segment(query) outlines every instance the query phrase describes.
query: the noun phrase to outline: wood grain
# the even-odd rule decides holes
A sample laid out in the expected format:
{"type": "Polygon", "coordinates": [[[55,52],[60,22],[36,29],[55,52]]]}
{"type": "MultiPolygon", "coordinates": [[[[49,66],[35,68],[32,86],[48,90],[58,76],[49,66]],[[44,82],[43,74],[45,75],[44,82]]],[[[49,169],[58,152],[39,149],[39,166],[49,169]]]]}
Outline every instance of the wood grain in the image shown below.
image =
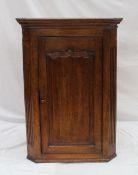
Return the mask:
{"type": "Polygon", "coordinates": [[[116,93],[117,43],[117,25],[121,22],[122,18],[100,19],[27,19],[21,18],[16,20],[22,25],[23,37],[23,59],[24,81],[26,120],[27,138],[28,158],[33,161],[38,162],[95,162],[108,161],[116,156],[116,93]]]}

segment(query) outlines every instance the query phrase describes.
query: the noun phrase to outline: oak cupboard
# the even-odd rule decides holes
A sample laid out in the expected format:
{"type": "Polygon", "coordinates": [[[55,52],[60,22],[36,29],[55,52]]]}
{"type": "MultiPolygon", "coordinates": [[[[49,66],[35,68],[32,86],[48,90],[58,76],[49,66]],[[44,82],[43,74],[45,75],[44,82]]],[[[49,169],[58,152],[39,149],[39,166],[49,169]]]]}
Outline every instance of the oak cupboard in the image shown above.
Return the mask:
{"type": "Polygon", "coordinates": [[[116,156],[116,76],[117,60],[116,56],[117,48],[117,25],[121,22],[122,18],[100,19],[28,19],[20,18],[16,20],[22,27],[23,41],[23,61],[24,81],[25,99],[26,119],[27,137],[28,159],[37,162],[85,162],[108,161],[116,156]]]}

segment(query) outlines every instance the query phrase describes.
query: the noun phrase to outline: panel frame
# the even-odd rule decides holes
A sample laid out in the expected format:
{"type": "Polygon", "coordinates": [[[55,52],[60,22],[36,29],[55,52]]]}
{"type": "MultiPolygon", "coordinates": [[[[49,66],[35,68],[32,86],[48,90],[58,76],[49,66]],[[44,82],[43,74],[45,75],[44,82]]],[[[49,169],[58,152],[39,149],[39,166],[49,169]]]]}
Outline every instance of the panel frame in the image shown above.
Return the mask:
{"type": "MultiPolygon", "coordinates": [[[[96,146],[95,144],[90,145],[68,146],[52,146],[48,145],[48,137],[49,137],[48,133],[49,129],[47,124],[46,127],[42,127],[43,129],[47,129],[46,128],[48,129],[42,132],[42,128],[41,131],[41,147],[42,145],[41,152],[44,153],[64,153],[69,152],[67,153],[72,153],[78,152],[75,154],[82,153],[95,153],[100,154],[102,150],[102,133],[101,135],[102,129],[102,124],[100,123],[99,125],[100,133],[97,132],[98,135],[99,133],[100,140],[95,134],[94,138],[96,141],[96,146]],[[74,151],[72,152],[69,150],[73,150],[74,148],[74,151]],[[42,142],[42,139],[44,139],[44,142],[42,142]],[[47,145],[46,147],[44,146],[47,145]],[[58,149],[55,148],[57,147],[58,149]],[[89,147],[89,151],[88,149],[89,147]],[[43,151],[44,150],[46,151],[43,151]]],[[[38,43],[40,50],[38,49],[40,54],[39,58],[38,58],[41,69],[43,69],[42,68],[46,70],[46,67],[44,61],[46,59],[45,56],[46,52],[44,51],[45,49],[45,41],[47,37],[46,36],[42,36],[38,38],[39,45],[38,43]],[[43,62],[42,60],[43,58],[43,62]]],[[[100,111],[96,109],[97,107],[97,105],[95,105],[95,112],[97,117],[95,117],[95,119],[98,123],[98,118],[101,122],[102,120],[102,108],[100,111]],[[99,115],[100,115],[101,115],[101,119],[99,119],[99,115]],[[99,114],[97,113],[99,112],[99,114]]],[[[99,49],[100,49],[98,44],[102,45],[101,44],[102,37],[92,37],[94,36],[90,37],[95,40],[96,46],[96,52],[98,48],[99,49]]],[[[47,87],[45,86],[40,89],[39,87],[40,97],[40,98],[45,99],[48,94],[43,96],[42,92],[46,91],[47,87]],[[43,88],[43,90],[41,89],[43,88]]],[[[42,116],[40,116],[41,120],[40,119],[41,124],[40,128],[44,123],[49,123],[49,119],[45,120],[46,117],[42,116]]],[[[96,67],[100,66],[100,65],[97,64],[97,62],[96,60],[94,67],[95,73],[94,71],[94,76],[96,76],[96,77],[100,74],[97,74],[96,69],[96,67]]],[[[102,66],[102,64],[101,55],[97,55],[101,52],[97,52],[96,54],[98,58],[95,60],[99,59],[99,62],[101,62],[101,66],[102,66]]],[[[44,102],[41,107],[41,104],[40,107],[44,111],[40,114],[43,115],[46,113],[46,111],[43,104],[45,104],[44,102]]],[[[46,77],[40,75],[39,78],[41,82],[39,83],[41,84],[44,78],[47,82],[46,77]]],[[[95,98],[98,97],[98,91],[95,91],[95,98]]],[[[101,97],[101,102],[99,101],[100,106],[102,107],[102,95],[101,97]]],[[[98,88],[101,88],[101,94],[102,92],[102,83],[101,86],[98,88]]],[[[102,70],[101,72],[101,83],[102,81],[102,70]]],[[[97,131],[96,129],[96,125],[94,125],[95,129],[95,133],[97,131]]],[[[86,36],[81,36],[81,38],[84,37],[88,37],[86,36]]],[[[66,36],[59,36],[61,38],[66,36]]],[[[97,85],[98,84],[94,85],[97,86],[97,85]]],[[[100,68],[99,69],[100,71],[100,68]]],[[[46,72],[45,73],[46,75],[46,72]]]]}

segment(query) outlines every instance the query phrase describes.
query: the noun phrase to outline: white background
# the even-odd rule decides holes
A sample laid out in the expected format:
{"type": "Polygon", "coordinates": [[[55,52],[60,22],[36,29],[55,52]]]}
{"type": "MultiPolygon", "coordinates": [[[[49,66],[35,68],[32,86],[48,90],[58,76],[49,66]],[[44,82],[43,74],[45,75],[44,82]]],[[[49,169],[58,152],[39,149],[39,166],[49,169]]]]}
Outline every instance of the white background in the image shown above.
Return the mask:
{"type": "Polygon", "coordinates": [[[21,28],[19,24],[16,22],[15,18],[25,17],[28,18],[86,18],[101,18],[122,17],[124,18],[123,22],[119,25],[118,32],[118,120],[138,120],[138,19],[138,0],[103,0],[105,1],[97,0],[0,0],[0,120],[6,120],[16,122],[24,122],[23,80],[22,61],[22,46],[21,42],[22,38],[21,28]]]}
{"type": "Polygon", "coordinates": [[[0,0],[0,175],[56,175],[54,174],[63,175],[85,175],[117,175],[138,175],[138,122],[135,121],[138,120],[138,0],[0,0]],[[26,159],[26,141],[24,117],[24,106],[22,56],[22,34],[20,25],[16,22],[15,18],[21,18],[19,17],[34,18],[100,18],[123,17],[124,19],[119,26],[118,31],[118,101],[118,121],[119,119],[117,130],[117,151],[118,155],[115,159],[108,163],[94,164],[87,163],[83,164],[35,164],[26,159]]]}

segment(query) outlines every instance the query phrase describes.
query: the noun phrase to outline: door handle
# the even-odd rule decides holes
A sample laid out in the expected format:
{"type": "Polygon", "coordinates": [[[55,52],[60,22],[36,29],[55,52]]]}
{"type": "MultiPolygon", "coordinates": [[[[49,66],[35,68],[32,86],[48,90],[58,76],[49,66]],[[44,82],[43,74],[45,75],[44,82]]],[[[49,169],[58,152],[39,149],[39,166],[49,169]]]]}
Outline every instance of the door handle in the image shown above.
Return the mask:
{"type": "Polygon", "coordinates": [[[48,98],[40,98],[40,102],[41,104],[46,103],[48,103],[48,98]]]}

